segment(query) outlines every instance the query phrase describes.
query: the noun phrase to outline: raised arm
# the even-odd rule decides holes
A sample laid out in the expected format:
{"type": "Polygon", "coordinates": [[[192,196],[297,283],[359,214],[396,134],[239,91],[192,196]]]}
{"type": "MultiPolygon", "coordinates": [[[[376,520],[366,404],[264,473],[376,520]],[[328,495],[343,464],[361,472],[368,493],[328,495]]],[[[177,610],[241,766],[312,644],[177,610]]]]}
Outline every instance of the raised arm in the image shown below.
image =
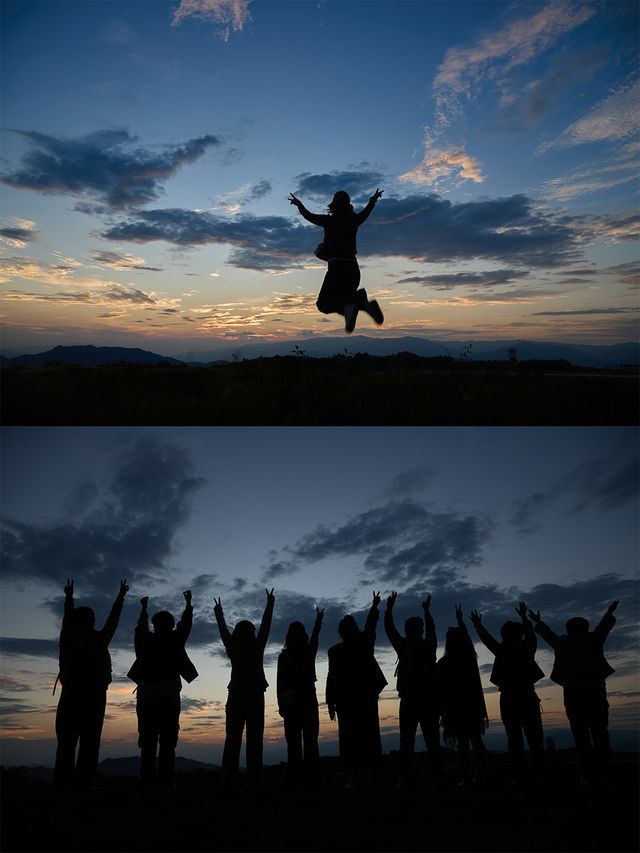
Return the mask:
{"type": "Polygon", "coordinates": [[[263,648],[266,646],[270,630],[275,599],[272,587],[271,591],[265,589],[267,597],[267,601],[259,629],[257,635],[257,640],[263,648]]]}
{"type": "Polygon", "coordinates": [[[378,199],[382,196],[383,190],[376,189],[375,193],[370,197],[369,201],[363,210],[356,214],[356,220],[359,227],[368,217],[373,210],[378,199]]]}
{"type": "Polygon", "coordinates": [[[129,588],[124,578],[120,583],[120,588],[102,631],[108,645],[111,641],[115,633],[123,607],[125,596],[129,588]]]}
{"type": "Polygon", "coordinates": [[[176,627],[176,631],[183,643],[188,639],[192,626],[193,616],[192,595],[191,590],[187,590],[182,593],[185,599],[185,608],[181,617],[176,627]]]}
{"type": "Polygon", "coordinates": [[[324,608],[320,609],[316,606],[316,617],[310,640],[310,649],[314,657],[316,656],[318,648],[320,630],[321,630],[324,613],[324,608]]]}
{"type": "Polygon", "coordinates": [[[134,647],[137,656],[140,656],[150,635],[149,626],[148,609],[148,596],[140,598],[141,609],[134,633],[134,647]]]}
{"type": "Polygon", "coordinates": [[[384,625],[385,631],[390,642],[395,651],[399,654],[399,649],[402,642],[402,637],[395,625],[393,618],[393,610],[397,597],[397,592],[393,591],[391,595],[387,599],[387,604],[384,615],[384,625]]]}
{"type": "Polygon", "coordinates": [[[521,619],[523,627],[523,640],[528,651],[534,653],[537,649],[537,641],[532,623],[527,616],[527,609],[525,601],[520,601],[518,605],[515,609],[521,619]]]}
{"type": "Polygon", "coordinates": [[[323,228],[328,218],[328,214],[316,214],[309,211],[300,200],[295,197],[292,193],[290,193],[289,200],[292,205],[296,206],[303,217],[314,224],[323,228]]]}
{"type": "Polygon", "coordinates": [[[530,607],[528,610],[528,615],[535,625],[535,632],[541,636],[554,650],[561,642],[560,637],[542,621],[540,614],[540,610],[534,612],[530,607]]]}
{"type": "Polygon", "coordinates": [[[425,640],[431,645],[433,654],[435,654],[437,650],[437,639],[435,625],[430,609],[431,599],[431,594],[429,593],[426,599],[422,603],[423,613],[425,625],[425,640]]]}
{"type": "Polygon", "coordinates": [[[64,588],[65,597],[63,618],[62,625],[62,629],[69,627],[74,610],[73,585],[73,580],[68,578],[66,586],[64,588]]]}
{"type": "Polygon", "coordinates": [[[616,599],[609,607],[600,622],[594,630],[593,634],[599,642],[604,643],[610,631],[613,627],[616,621],[613,614],[619,603],[616,599]]]}
{"type": "Polygon", "coordinates": [[[470,616],[473,626],[478,634],[479,637],[486,647],[495,655],[500,650],[500,644],[481,623],[481,614],[476,610],[472,610],[470,616]]]}
{"type": "Polygon", "coordinates": [[[378,608],[380,603],[380,593],[374,591],[373,594],[372,603],[365,622],[364,632],[370,634],[375,641],[376,626],[379,618],[378,608]]]}
{"type": "Polygon", "coordinates": [[[231,634],[227,628],[223,613],[221,602],[221,597],[216,600],[214,596],[214,613],[219,631],[220,637],[227,651],[229,651],[231,644],[231,634]]]}

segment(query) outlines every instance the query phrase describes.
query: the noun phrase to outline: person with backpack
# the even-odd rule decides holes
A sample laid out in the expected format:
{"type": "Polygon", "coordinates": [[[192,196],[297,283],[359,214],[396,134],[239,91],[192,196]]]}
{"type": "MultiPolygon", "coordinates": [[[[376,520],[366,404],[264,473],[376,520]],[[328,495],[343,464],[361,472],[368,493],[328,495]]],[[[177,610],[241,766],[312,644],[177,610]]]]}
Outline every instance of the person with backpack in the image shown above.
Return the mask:
{"type": "Polygon", "coordinates": [[[148,596],[140,598],[141,610],[134,636],[136,659],[127,676],[137,683],[138,745],[141,751],[141,781],[143,785],[172,785],[175,761],[175,751],[178,739],[180,710],[181,677],[190,684],[199,674],[186,653],[185,646],[192,627],[193,611],[191,590],[183,592],[185,600],[185,609],[177,625],[172,614],[167,611],[158,611],[152,618],[153,632],[149,631],[148,596]],[[158,752],[158,765],[156,769],[156,756],[158,752]]]}
{"type": "Polygon", "coordinates": [[[342,190],[337,192],[328,206],[329,214],[318,214],[310,212],[297,197],[290,193],[289,202],[296,207],[304,218],[324,229],[324,239],[314,252],[318,258],[328,262],[328,268],[316,304],[319,311],[325,314],[337,313],[345,317],[345,330],[348,334],[354,331],[359,310],[364,311],[370,315],[376,324],[383,325],[384,317],[377,300],[369,301],[366,291],[359,287],[361,275],[357,260],[356,235],[359,228],[367,219],[384,191],[377,189],[365,207],[357,214],[353,208],[348,193],[342,190]]]}
{"type": "Polygon", "coordinates": [[[615,671],[604,656],[604,643],[616,620],[613,614],[620,602],[614,601],[609,606],[602,619],[593,631],[589,631],[589,621],[582,617],[573,617],[566,622],[566,634],[558,635],[541,620],[540,611],[529,610],[529,616],[535,624],[535,631],[555,650],[554,662],[550,678],[563,687],[563,697],[566,714],[572,731],[585,782],[605,781],[609,757],[608,704],[605,679],[615,671]]]}

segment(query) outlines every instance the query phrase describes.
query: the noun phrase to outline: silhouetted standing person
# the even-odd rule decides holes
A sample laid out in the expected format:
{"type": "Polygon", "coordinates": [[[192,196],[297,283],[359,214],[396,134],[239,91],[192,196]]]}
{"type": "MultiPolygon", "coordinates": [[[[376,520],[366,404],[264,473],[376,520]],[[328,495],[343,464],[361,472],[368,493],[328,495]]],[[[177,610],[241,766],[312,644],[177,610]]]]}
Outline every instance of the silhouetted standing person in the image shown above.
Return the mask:
{"type": "Polygon", "coordinates": [[[237,623],[232,633],[227,629],[220,599],[215,600],[214,612],[222,641],[231,663],[231,677],[228,687],[228,697],[226,707],[226,735],[222,761],[223,786],[230,789],[237,777],[243,732],[246,725],[246,764],[251,786],[257,788],[261,784],[264,722],[264,693],[268,686],[263,667],[263,657],[270,629],[275,599],[272,591],[266,590],[267,600],[260,627],[256,637],[255,626],[245,619],[237,623]]]}
{"type": "Polygon", "coordinates": [[[438,778],[442,776],[442,761],[440,743],[439,723],[441,702],[436,656],[437,642],[435,626],[430,610],[431,595],[422,603],[424,620],[418,616],[408,618],[404,623],[405,637],[400,634],[393,621],[393,610],[398,594],[393,592],[388,598],[384,619],[384,625],[387,636],[398,656],[396,687],[400,698],[399,716],[400,736],[400,753],[404,775],[399,784],[405,785],[413,764],[416,731],[419,723],[422,732],[432,770],[438,778]]]}
{"type": "Polygon", "coordinates": [[[181,676],[189,683],[199,675],[184,649],[192,627],[193,612],[191,590],[183,592],[186,604],[181,618],[176,627],[173,615],[167,611],[158,611],[151,619],[154,631],[150,632],[147,607],[148,597],[140,598],[141,610],[134,636],[136,659],[128,674],[137,685],[138,744],[141,750],[141,782],[148,786],[156,782],[169,786],[173,780],[176,747],[178,739],[180,710],[181,676]],[[159,744],[158,764],[156,773],[156,756],[159,744]]]}
{"type": "Polygon", "coordinates": [[[355,327],[358,313],[361,309],[369,314],[379,326],[385,321],[377,300],[369,301],[365,289],[359,288],[360,270],[357,260],[356,235],[358,229],[369,216],[383,191],[377,189],[363,210],[356,214],[346,191],[337,191],[328,207],[330,214],[316,214],[308,211],[301,201],[291,194],[289,199],[291,204],[295,205],[304,218],[324,229],[324,240],[316,250],[316,256],[328,262],[328,268],[316,304],[319,311],[325,314],[336,313],[345,316],[345,332],[352,333],[355,327]]]}
{"type": "Polygon", "coordinates": [[[555,656],[550,678],[562,686],[565,709],[574,739],[580,762],[588,780],[596,781],[605,775],[609,757],[608,706],[606,687],[606,678],[615,671],[605,658],[603,647],[606,639],[615,622],[614,612],[620,602],[614,601],[609,607],[597,627],[590,633],[588,620],[582,617],[574,617],[566,622],[566,635],[557,635],[541,620],[540,613],[529,610],[530,617],[536,624],[535,629],[554,650],[555,656]]]}
{"type": "Polygon", "coordinates": [[[524,745],[523,732],[526,737],[536,773],[540,773],[544,756],[543,731],[539,699],[533,685],[545,675],[535,660],[537,644],[533,628],[526,615],[526,605],[522,600],[516,610],[522,622],[506,621],[501,628],[501,642],[497,641],[481,623],[481,615],[477,610],[471,611],[471,621],[483,643],[496,656],[489,681],[500,689],[500,713],[507,737],[509,751],[515,775],[515,781],[524,781],[524,745]]]}
{"type": "Polygon", "coordinates": [[[446,633],[444,656],[438,661],[442,698],[442,724],[445,743],[457,747],[460,756],[463,784],[481,780],[486,770],[486,751],[482,738],[488,724],[488,717],[475,649],[464,622],[461,606],[455,606],[457,626],[449,628],[446,633]],[[474,780],[471,763],[470,744],[476,766],[476,775],[474,780]]]}
{"type": "Polygon", "coordinates": [[[308,778],[312,779],[317,775],[319,764],[318,740],[319,726],[318,704],[315,685],[316,679],[315,662],[324,612],[316,607],[316,618],[310,638],[302,623],[296,620],[289,625],[283,649],[278,658],[277,673],[277,693],[279,714],[283,717],[285,737],[287,745],[288,774],[290,781],[298,781],[302,767],[304,742],[304,761],[308,778]]]}
{"type": "Polygon", "coordinates": [[[328,649],[328,672],[326,686],[326,701],[330,718],[334,720],[337,713],[339,732],[339,750],[341,765],[348,778],[348,787],[354,787],[363,774],[368,774],[370,780],[379,763],[382,752],[378,713],[378,697],[387,682],[375,658],[374,653],[380,594],[374,592],[372,604],[367,615],[364,630],[360,630],[353,616],[348,614],[339,622],[338,631],[342,641],[328,649]]]}
{"type": "Polygon", "coordinates": [[[73,580],[67,579],[62,627],[59,640],[59,677],[62,687],[56,717],[57,749],[53,781],[62,784],[75,784],[88,787],[96,777],[101,733],[105,714],[107,689],[112,679],[111,660],[108,647],[116,631],[128,587],[125,580],[121,580],[119,591],[102,630],[95,630],[95,615],[92,608],[86,606],[74,607],[73,580]],[[76,746],[78,750],[76,765],[76,746]]]}

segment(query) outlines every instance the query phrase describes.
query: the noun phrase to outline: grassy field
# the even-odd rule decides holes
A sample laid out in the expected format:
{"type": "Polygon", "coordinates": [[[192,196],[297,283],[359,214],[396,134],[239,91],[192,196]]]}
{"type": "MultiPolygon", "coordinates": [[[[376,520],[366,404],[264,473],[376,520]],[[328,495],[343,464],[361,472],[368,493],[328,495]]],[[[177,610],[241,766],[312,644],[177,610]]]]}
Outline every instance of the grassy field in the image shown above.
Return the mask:
{"type": "Polygon", "coordinates": [[[258,794],[243,792],[224,797],[217,786],[217,773],[205,772],[179,774],[175,790],[144,793],[132,777],[103,778],[95,789],[84,793],[58,792],[49,784],[30,779],[15,769],[6,770],[3,785],[3,852],[18,851],[274,851],[490,851],[595,851],[636,851],[638,847],[638,758],[634,755],[614,755],[608,786],[578,787],[575,764],[561,756],[549,764],[544,783],[521,788],[509,786],[510,773],[505,755],[492,756],[486,784],[459,788],[455,768],[449,766],[446,782],[435,788],[424,775],[411,790],[397,790],[391,767],[372,788],[348,792],[330,759],[324,763],[322,784],[315,790],[285,787],[283,767],[265,768],[265,785],[258,794]]]}
{"type": "Polygon", "coordinates": [[[445,359],[423,359],[406,354],[387,358],[362,357],[321,359],[278,357],[205,367],[142,366],[13,368],[2,372],[2,420],[5,425],[554,425],[637,425],[640,406],[638,377],[605,371],[588,373],[553,363],[519,364],[514,370],[503,363],[463,364],[445,359]]]}

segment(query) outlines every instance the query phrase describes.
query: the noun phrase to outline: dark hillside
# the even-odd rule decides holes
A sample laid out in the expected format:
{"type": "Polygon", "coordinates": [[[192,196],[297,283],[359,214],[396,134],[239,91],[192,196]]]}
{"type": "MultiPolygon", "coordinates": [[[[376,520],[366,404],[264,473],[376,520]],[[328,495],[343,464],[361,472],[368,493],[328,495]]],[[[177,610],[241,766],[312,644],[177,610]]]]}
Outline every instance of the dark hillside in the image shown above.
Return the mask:
{"type": "Polygon", "coordinates": [[[120,365],[100,367],[58,366],[7,369],[2,372],[3,424],[9,425],[636,425],[639,411],[638,377],[635,372],[575,368],[567,361],[495,362],[460,362],[447,357],[425,358],[403,352],[389,357],[358,356],[317,359],[295,356],[258,359],[207,367],[120,365]]]}

